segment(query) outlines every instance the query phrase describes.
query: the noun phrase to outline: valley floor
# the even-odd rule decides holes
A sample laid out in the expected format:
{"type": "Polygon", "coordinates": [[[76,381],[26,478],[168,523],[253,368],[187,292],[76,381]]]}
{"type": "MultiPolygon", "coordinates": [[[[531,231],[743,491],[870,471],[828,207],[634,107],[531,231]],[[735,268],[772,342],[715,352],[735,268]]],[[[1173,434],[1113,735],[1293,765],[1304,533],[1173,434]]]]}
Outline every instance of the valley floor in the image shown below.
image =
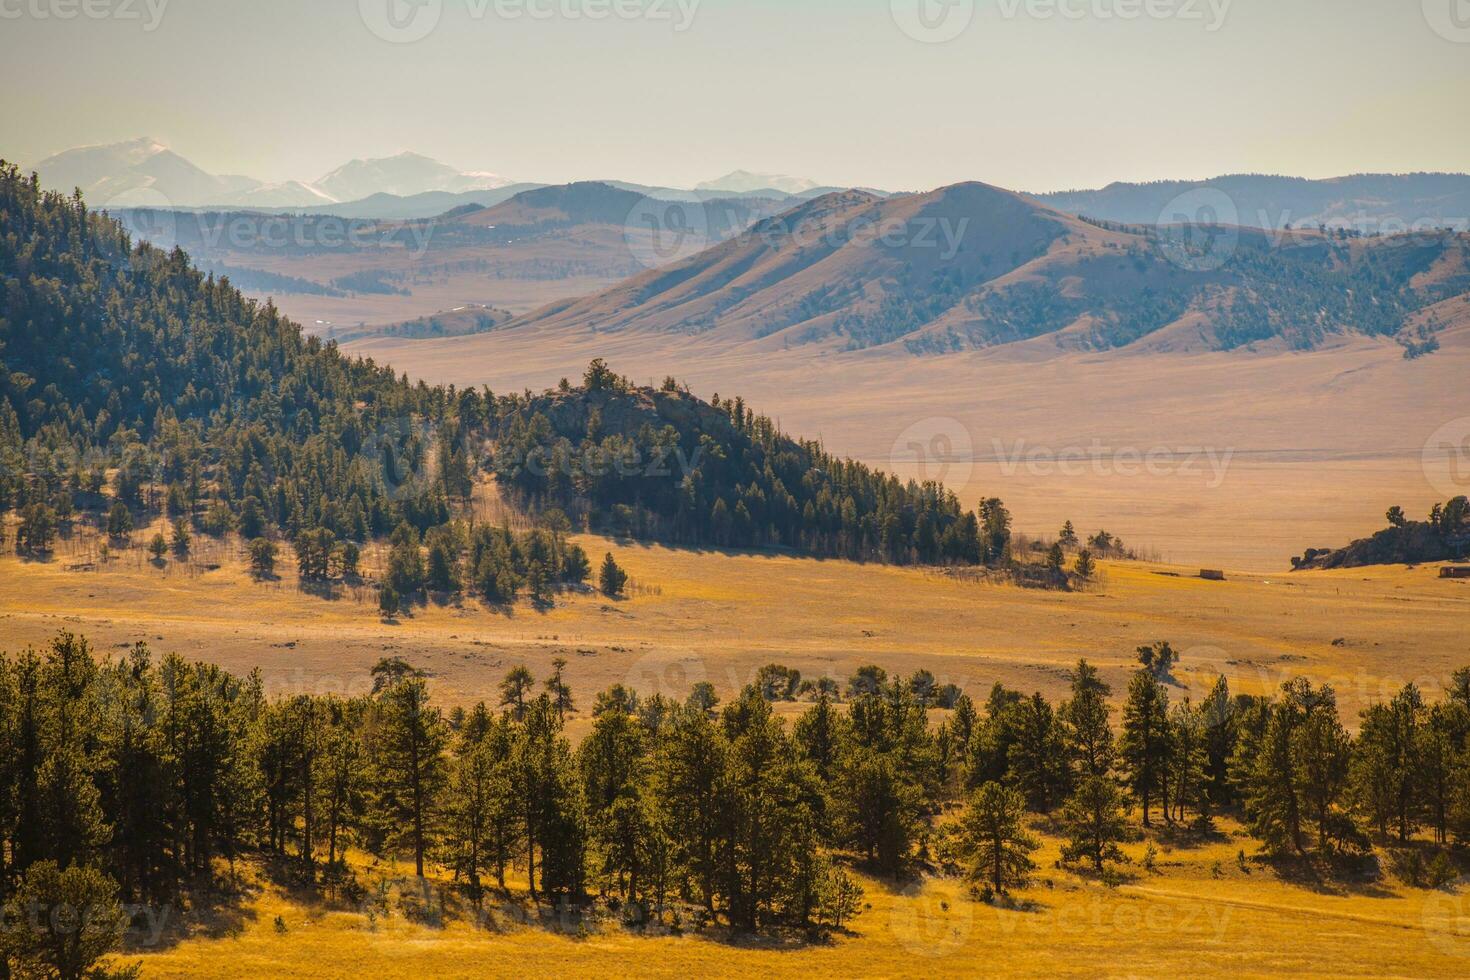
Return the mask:
{"type": "MultiPolygon", "coordinates": [[[[1335,685],[1348,724],[1364,705],[1390,696],[1410,680],[1433,692],[1470,661],[1470,581],[1440,579],[1435,566],[1362,569],[1275,575],[1227,571],[1227,582],[1202,581],[1198,568],[1104,561],[1098,581],[1079,593],[1027,590],[924,569],[904,569],[756,553],[694,552],[586,536],[577,538],[596,563],[609,551],[631,575],[630,596],[614,602],[590,591],[561,593],[553,609],[540,612],[524,601],[511,608],[485,608],[476,600],[420,607],[394,624],[380,620],[372,587],[337,585],[326,598],[299,588],[286,549],[275,581],[256,582],[247,570],[238,541],[198,537],[190,560],[153,563],[138,545],[99,563],[95,531],[79,530],[48,563],[23,562],[10,553],[0,556],[0,650],[44,643],[60,629],[86,634],[102,652],[119,653],[136,641],[242,672],[259,667],[271,693],[362,691],[377,660],[399,655],[432,672],[435,698],[454,705],[494,698],[503,674],[521,663],[543,678],[556,657],[568,659],[567,675],[582,704],[615,682],[683,699],[694,682],[708,680],[727,698],[772,662],[844,680],[865,663],[904,675],[922,667],[982,700],[994,682],[1056,698],[1066,689],[1068,669],[1082,656],[1097,664],[1115,691],[1124,691],[1138,646],[1166,639],[1183,653],[1176,698],[1190,692],[1198,699],[1222,672],[1237,692],[1269,693],[1294,675],[1335,685]]],[[[363,560],[369,575],[384,556],[372,545],[363,560]]]]}
{"type": "Polygon", "coordinates": [[[1385,509],[1396,504],[1421,519],[1433,504],[1470,491],[1470,317],[1440,335],[1441,351],[1409,362],[1396,342],[1358,338],[1311,352],[1062,351],[1050,337],[981,352],[919,357],[886,349],[847,353],[754,344],[721,348],[711,337],[512,329],[445,341],[370,339],[345,348],[434,382],[490,386],[497,392],[550,388],[562,377],[577,378],[594,356],[642,385],[673,374],[703,397],[739,395],[794,436],[822,439],[827,449],[903,475],[943,480],[972,508],[981,495],[1002,497],[1026,533],[1054,535],[1066,519],[1088,534],[1102,527],[1165,561],[1279,572],[1308,547],[1339,547],[1382,528],[1385,509]]]}

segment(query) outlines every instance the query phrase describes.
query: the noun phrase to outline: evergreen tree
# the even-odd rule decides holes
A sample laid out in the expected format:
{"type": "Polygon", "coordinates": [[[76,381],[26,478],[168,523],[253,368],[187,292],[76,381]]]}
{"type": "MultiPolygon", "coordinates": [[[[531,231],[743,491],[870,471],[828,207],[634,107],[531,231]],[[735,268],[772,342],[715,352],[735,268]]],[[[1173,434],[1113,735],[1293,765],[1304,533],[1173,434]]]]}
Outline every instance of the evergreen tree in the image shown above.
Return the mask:
{"type": "Polygon", "coordinates": [[[981,786],[971,797],[960,828],[962,846],[971,859],[973,876],[985,882],[995,895],[1004,895],[1012,888],[1025,887],[1035,866],[1029,856],[1040,845],[1024,828],[1025,801],[1020,793],[991,781],[981,786]]]}
{"type": "Polygon", "coordinates": [[[535,687],[535,680],[529,669],[522,665],[514,668],[506,674],[500,685],[501,696],[500,707],[510,709],[511,716],[516,722],[524,721],[527,705],[527,699],[535,687]]]}
{"type": "Polygon", "coordinates": [[[390,845],[403,840],[413,849],[416,876],[423,878],[425,858],[433,839],[436,810],[447,775],[444,753],[449,737],[440,711],[430,705],[424,678],[410,675],[390,684],[379,693],[375,709],[374,765],[376,770],[378,818],[386,822],[385,835],[390,845]]]}
{"type": "Polygon", "coordinates": [[[1132,837],[1123,803],[1123,795],[1116,783],[1106,776],[1089,774],[1082,777],[1062,812],[1062,824],[1068,841],[1063,849],[1063,860],[1069,862],[1083,860],[1090,862],[1096,872],[1102,873],[1107,862],[1122,863],[1128,861],[1118,845],[1132,837]]]}
{"type": "Polygon", "coordinates": [[[563,658],[558,657],[553,660],[553,671],[551,675],[545,682],[545,687],[557,712],[559,721],[565,723],[566,714],[575,710],[575,705],[571,689],[564,680],[564,672],[568,662],[563,658]]]}
{"type": "Polygon", "coordinates": [[[1221,675],[1199,707],[1204,730],[1206,757],[1206,790],[1209,801],[1218,807],[1234,802],[1234,794],[1229,774],[1230,760],[1236,749],[1237,733],[1236,711],[1226,678],[1221,675]]]}
{"type": "Polygon", "coordinates": [[[627,575],[617,564],[612,554],[608,553],[605,557],[599,573],[599,590],[611,599],[622,595],[627,581],[627,575]]]}
{"type": "Polygon", "coordinates": [[[31,910],[24,926],[11,925],[0,932],[0,966],[10,962],[19,977],[90,978],[94,980],[122,980],[138,976],[137,967],[107,968],[98,964],[120,946],[128,919],[117,901],[117,885],[101,871],[84,865],[72,865],[63,870],[56,861],[46,860],[30,866],[21,879],[13,901],[15,909],[31,910]]]}
{"type": "Polygon", "coordinates": [[[1119,754],[1131,789],[1141,803],[1143,826],[1150,826],[1150,806],[1162,797],[1166,790],[1169,737],[1167,694],[1151,672],[1145,669],[1135,672],[1131,680],[1123,714],[1122,736],[1119,743],[1119,754]]]}
{"type": "Polygon", "coordinates": [[[1012,715],[1015,738],[1008,755],[1009,783],[1021,791],[1029,808],[1036,812],[1049,813],[1065,796],[1069,780],[1062,730],[1049,703],[1038,693],[1019,704],[1012,715]]]}
{"type": "Polygon", "coordinates": [[[1105,776],[1112,770],[1115,754],[1114,740],[1110,722],[1111,709],[1108,702],[1112,690],[1100,677],[1097,670],[1084,659],[1079,661],[1071,677],[1071,698],[1063,703],[1058,713],[1063,729],[1063,737],[1074,775],[1079,779],[1089,776],[1105,776]]]}
{"type": "Polygon", "coordinates": [[[1353,783],[1359,803],[1380,835],[1386,836],[1392,826],[1401,842],[1406,842],[1419,825],[1421,813],[1420,798],[1416,783],[1420,762],[1424,703],[1418,689],[1409,684],[1387,704],[1373,705],[1363,712],[1358,750],[1354,759],[1353,783]]]}

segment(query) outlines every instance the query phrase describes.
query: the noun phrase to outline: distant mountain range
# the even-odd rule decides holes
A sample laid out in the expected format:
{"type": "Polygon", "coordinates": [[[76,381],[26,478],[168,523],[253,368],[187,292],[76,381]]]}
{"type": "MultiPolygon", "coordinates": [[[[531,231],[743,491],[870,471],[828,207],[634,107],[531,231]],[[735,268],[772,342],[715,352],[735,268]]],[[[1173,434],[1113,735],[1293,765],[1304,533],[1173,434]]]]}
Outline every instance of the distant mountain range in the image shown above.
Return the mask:
{"type": "Polygon", "coordinates": [[[1470,174],[1419,173],[1400,175],[1366,174],[1319,180],[1267,175],[1227,175],[1203,181],[1164,181],[1148,183],[1115,183],[1101,189],[1032,195],[1037,200],[1057,210],[1104,220],[1136,224],[1170,223],[1181,206],[1191,217],[1202,208],[1212,209],[1221,223],[1268,229],[1329,226],[1382,234],[1436,227],[1452,227],[1460,231],[1470,230],[1470,174]]]}
{"type": "MultiPolygon", "coordinates": [[[[142,138],[122,143],[75,148],[53,155],[31,166],[47,188],[66,192],[79,187],[89,202],[97,208],[238,209],[301,213],[330,213],[341,217],[404,220],[433,217],[466,205],[493,206],[545,183],[518,182],[484,171],[463,171],[411,151],[385,158],[355,159],[311,182],[293,181],[272,183],[244,176],[210,174],[153,138],[142,138]]],[[[610,186],[661,199],[689,201],[749,197],[783,199],[816,195],[832,190],[806,178],[737,171],[691,189],[656,187],[609,180],[610,186]]]]}
{"type": "Polygon", "coordinates": [[[777,192],[792,196],[798,196],[817,189],[819,185],[810,179],[783,175],[764,174],[738,170],[718,179],[698,184],[694,190],[722,194],[741,194],[777,192]]]}
{"type": "Polygon", "coordinates": [[[309,208],[342,204],[381,194],[399,198],[431,193],[458,194],[502,188],[513,182],[490,173],[460,171],[421,155],[406,152],[389,158],[353,160],[311,183],[296,181],[271,183],[244,176],[210,174],[154,139],[142,138],[122,143],[76,148],[49,157],[32,166],[47,188],[67,191],[80,187],[88,201],[98,208],[134,207],[309,208]]]}
{"type": "Polygon", "coordinates": [[[1233,227],[1145,226],[1087,220],[1044,206],[1033,199],[979,183],[965,183],[922,194],[884,199],[858,191],[829,194],[755,223],[749,230],[689,258],[662,266],[594,295],[547,306],[502,329],[697,334],[715,343],[780,349],[811,344],[846,350],[893,345],[922,355],[1027,342],[1051,348],[1098,350],[1140,345],[1162,350],[1212,350],[1264,344],[1304,350],[1344,332],[1397,337],[1411,356],[1432,350],[1435,330],[1466,315],[1465,294],[1470,292],[1470,236],[1446,233],[1393,237],[1368,237],[1311,230],[1274,233],[1233,227]]]}

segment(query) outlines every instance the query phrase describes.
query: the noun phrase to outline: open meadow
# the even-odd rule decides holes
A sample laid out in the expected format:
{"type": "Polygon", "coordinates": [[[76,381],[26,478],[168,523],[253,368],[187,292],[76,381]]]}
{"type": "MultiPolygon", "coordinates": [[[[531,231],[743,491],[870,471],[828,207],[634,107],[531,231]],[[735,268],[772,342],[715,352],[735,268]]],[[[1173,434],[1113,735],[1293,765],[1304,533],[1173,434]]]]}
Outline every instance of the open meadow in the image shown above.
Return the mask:
{"type": "MultiPolygon", "coordinates": [[[[630,575],[629,595],[613,601],[589,589],[561,591],[551,609],[537,610],[526,600],[492,608],[471,597],[420,606],[393,623],[381,619],[372,587],[300,585],[284,557],[272,581],[252,577],[238,540],[198,537],[189,561],[149,559],[140,544],[99,561],[96,532],[81,529],[45,563],[0,556],[0,647],[41,646],[61,628],[88,635],[99,650],[121,652],[138,641],[241,673],[260,668],[270,693],[364,693],[377,660],[399,655],[431,673],[435,698],[454,706],[494,699],[505,671],[524,663],[539,678],[562,656],[580,704],[614,683],[682,699],[696,682],[708,681],[728,700],[770,662],[843,681],[865,663],[904,675],[922,667],[981,701],[994,683],[1059,697],[1078,658],[1094,662],[1117,693],[1125,690],[1140,645],[1166,640],[1183,652],[1178,695],[1202,696],[1222,673],[1238,693],[1269,694],[1295,675],[1334,685],[1350,726],[1362,706],[1388,698],[1410,680],[1433,693],[1460,667],[1470,666],[1470,581],[1440,579],[1435,565],[1271,574],[1227,571],[1227,582],[1203,581],[1195,568],[1134,562],[1102,562],[1098,581],[1074,592],[1022,589],[981,572],[947,572],[758,553],[683,550],[586,535],[574,538],[597,560],[610,551],[630,575]]],[[[364,573],[371,576],[386,550],[372,545],[365,552],[364,573]]]]}

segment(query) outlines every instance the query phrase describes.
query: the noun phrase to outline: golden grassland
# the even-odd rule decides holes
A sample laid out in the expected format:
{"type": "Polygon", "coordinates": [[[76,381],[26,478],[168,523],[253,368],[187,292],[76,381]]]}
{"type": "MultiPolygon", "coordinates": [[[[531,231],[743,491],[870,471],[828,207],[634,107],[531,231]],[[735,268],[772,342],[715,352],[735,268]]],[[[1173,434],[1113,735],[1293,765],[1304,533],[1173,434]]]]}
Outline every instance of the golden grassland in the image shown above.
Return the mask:
{"type": "MultiPolygon", "coordinates": [[[[1078,592],[1033,591],[968,575],[751,553],[695,552],[579,535],[594,560],[610,550],[632,575],[631,595],[616,602],[589,591],[561,593],[552,609],[486,608],[474,600],[421,607],[395,624],[380,621],[371,587],[338,585],[327,595],[298,586],[287,551],[272,582],[251,578],[236,540],[198,537],[190,560],[150,561],[138,545],[101,558],[95,532],[79,528],[46,563],[0,556],[0,650],[44,643],[61,628],[88,635],[103,656],[139,642],[239,671],[260,668],[271,694],[364,692],[377,659],[400,655],[429,670],[434,697],[447,706],[491,698],[506,669],[524,662],[540,677],[562,656],[581,708],[613,682],[682,698],[694,681],[709,680],[727,698],[769,661],[843,678],[866,662],[903,674],[921,667],[981,698],[994,682],[1059,697],[1075,659],[1087,656],[1120,691],[1140,644],[1166,639],[1185,652],[1174,697],[1202,693],[1221,671],[1238,691],[1266,692],[1296,674],[1336,686],[1350,726],[1358,710],[1412,680],[1431,690],[1470,660],[1470,583],[1440,579],[1434,566],[1268,575],[1228,571],[1225,583],[1199,580],[1197,568],[1105,561],[1097,582],[1078,592]]],[[[1135,860],[1128,882],[1111,889],[1057,868],[1058,840],[1041,824],[1040,876],[1012,911],[978,903],[961,880],[926,878],[908,884],[863,879],[869,906],[846,933],[816,944],[696,935],[646,937],[611,922],[575,927],[529,923],[524,896],[513,896],[478,923],[459,915],[438,928],[335,906],[260,880],[236,910],[184,918],[184,942],[136,950],[148,976],[499,976],[567,972],[596,976],[743,973],[824,975],[1268,975],[1454,976],[1470,972],[1470,895],[1406,888],[1387,875],[1375,883],[1270,866],[1235,826],[1203,842],[1159,837],[1156,869],[1142,869],[1143,843],[1128,847],[1135,860]]],[[[364,886],[409,871],[363,864],[357,869],[364,886]]],[[[369,575],[383,558],[375,546],[364,554],[369,575]]],[[[569,725],[574,739],[589,725],[584,713],[569,725]]]]}
{"type": "MultiPolygon", "coordinates": [[[[1140,645],[1165,639],[1184,652],[1175,697],[1201,694],[1223,672],[1237,692],[1268,693],[1298,674],[1336,687],[1349,725],[1360,709],[1413,681],[1432,692],[1470,660],[1470,582],[1440,579],[1434,565],[1272,575],[1228,571],[1225,583],[1200,580],[1197,569],[1133,562],[1103,562],[1098,580],[1080,592],[1036,591],[948,573],[756,553],[695,552],[586,536],[577,538],[596,562],[609,550],[631,574],[631,595],[615,602],[589,590],[561,593],[552,609],[485,607],[473,599],[419,607],[393,624],[381,621],[372,587],[337,585],[328,597],[298,587],[288,547],[283,549],[276,581],[254,581],[236,540],[213,541],[199,534],[190,561],[151,562],[138,545],[100,561],[94,532],[80,529],[47,563],[0,556],[0,650],[44,643],[60,629],[86,634],[101,652],[119,652],[136,641],[242,672],[259,667],[272,693],[363,691],[370,667],[383,657],[403,656],[432,673],[434,695],[448,705],[492,699],[506,670],[523,663],[541,678],[559,656],[581,704],[615,682],[683,699],[694,682],[708,680],[725,698],[750,682],[761,665],[773,662],[844,680],[865,663],[903,674],[922,668],[982,699],[993,683],[1057,697],[1065,691],[1068,669],[1085,656],[1121,691],[1140,645]]],[[[375,545],[364,556],[368,575],[383,558],[375,545]]]]}
{"type": "Polygon", "coordinates": [[[238,907],[225,914],[189,915],[169,923],[164,943],[130,952],[120,962],[142,962],[145,977],[521,976],[558,974],[582,976],[927,976],[1019,974],[1061,976],[1462,976],[1470,966],[1470,897],[1456,889],[1412,890],[1391,879],[1356,882],[1278,869],[1255,856],[1254,844],[1226,823],[1212,839],[1159,844],[1153,870],[1143,868],[1145,843],[1132,844],[1123,884],[1111,888],[1057,867],[1059,841],[1047,835],[1035,857],[1039,871],[1029,887],[1014,894],[1008,908],[981,903],[963,879],[926,877],[903,883],[862,878],[865,909],[840,933],[825,940],[731,938],[720,930],[651,935],[627,929],[612,918],[579,922],[549,912],[537,919],[520,883],[512,879],[510,896],[490,895],[477,916],[438,879],[432,885],[450,912],[434,926],[411,920],[395,905],[400,889],[419,896],[409,867],[358,865],[359,880],[375,897],[380,882],[399,881],[388,890],[390,913],[366,914],[366,902],[326,903],[257,879],[238,907]]]}

